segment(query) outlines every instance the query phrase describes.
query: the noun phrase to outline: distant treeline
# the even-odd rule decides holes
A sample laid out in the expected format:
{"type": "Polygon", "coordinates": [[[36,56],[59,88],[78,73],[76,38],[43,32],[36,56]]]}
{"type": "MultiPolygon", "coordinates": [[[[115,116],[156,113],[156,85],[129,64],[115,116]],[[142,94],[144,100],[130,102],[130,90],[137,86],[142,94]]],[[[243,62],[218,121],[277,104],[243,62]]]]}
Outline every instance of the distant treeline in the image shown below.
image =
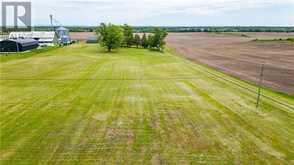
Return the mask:
{"type": "MultiPolygon", "coordinates": [[[[164,29],[165,29],[169,32],[294,32],[294,27],[217,27],[205,26],[207,27],[202,26],[204,27],[160,27],[164,29]]],[[[135,29],[139,32],[148,32],[153,27],[135,27],[135,29]]]]}
{"type": "MultiPolygon", "coordinates": [[[[225,26],[221,27],[213,26],[209,26],[189,27],[172,27],[166,26],[164,27],[160,27],[158,28],[164,29],[168,32],[294,32],[294,26],[292,27],[271,27],[251,26],[246,26],[248,27],[242,26],[225,26]]],[[[72,32],[95,32],[95,31],[97,27],[95,26],[65,26],[72,32]]],[[[151,26],[135,26],[133,27],[135,32],[146,32],[146,33],[150,32],[155,28],[151,26]]],[[[37,26],[33,28],[33,29],[37,31],[46,31],[53,30],[53,28],[49,26],[37,26]]]]}

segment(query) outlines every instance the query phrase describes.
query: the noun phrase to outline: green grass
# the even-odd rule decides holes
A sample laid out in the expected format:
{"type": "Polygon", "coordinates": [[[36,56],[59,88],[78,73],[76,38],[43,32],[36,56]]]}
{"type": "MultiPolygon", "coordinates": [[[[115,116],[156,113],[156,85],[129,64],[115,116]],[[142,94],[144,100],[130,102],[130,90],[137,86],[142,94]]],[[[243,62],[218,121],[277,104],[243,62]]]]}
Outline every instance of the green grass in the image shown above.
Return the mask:
{"type": "MultiPolygon", "coordinates": [[[[0,156],[0,164],[135,164],[285,164],[293,164],[294,158],[294,110],[263,98],[259,109],[255,108],[256,94],[222,79],[215,77],[217,75],[228,80],[236,82],[249,89],[256,90],[256,86],[234,78],[176,56],[169,49],[164,53],[155,52],[142,49],[121,49],[114,53],[105,53],[104,50],[94,45],[77,44],[43,53],[27,58],[0,62],[1,90],[0,131],[1,135],[0,156]]],[[[288,105],[293,106],[294,100],[292,96],[286,96],[263,89],[263,94],[282,101],[288,105]]]]}
{"type": "Polygon", "coordinates": [[[38,55],[41,53],[48,53],[52,51],[53,50],[58,49],[58,47],[56,46],[52,47],[48,47],[40,49],[35,49],[30,51],[18,53],[1,53],[0,56],[0,62],[6,62],[8,61],[21,59],[28,58],[33,56],[38,55]]]}

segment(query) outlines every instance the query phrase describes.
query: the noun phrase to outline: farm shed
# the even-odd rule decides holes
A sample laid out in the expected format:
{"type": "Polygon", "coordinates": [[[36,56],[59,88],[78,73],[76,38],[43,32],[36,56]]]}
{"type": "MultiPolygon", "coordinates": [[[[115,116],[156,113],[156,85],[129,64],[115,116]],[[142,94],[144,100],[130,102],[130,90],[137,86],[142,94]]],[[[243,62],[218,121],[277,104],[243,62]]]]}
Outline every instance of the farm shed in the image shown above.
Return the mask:
{"type": "Polygon", "coordinates": [[[13,39],[10,39],[6,40],[0,41],[0,51],[3,52],[17,52],[29,50],[37,48],[39,45],[38,46],[38,41],[34,39],[19,39],[11,40],[13,39]]]}
{"type": "Polygon", "coordinates": [[[57,43],[58,39],[56,33],[54,32],[11,32],[9,35],[9,39],[33,39],[38,40],[40,46],[53,46],[57,43]]]}
{"type": "Polygon", "coordinates": [[[86,41],[86,43],[98,43],[98,38],[94,36],[90,36],[92,37],[88,37],[86,41]]]}

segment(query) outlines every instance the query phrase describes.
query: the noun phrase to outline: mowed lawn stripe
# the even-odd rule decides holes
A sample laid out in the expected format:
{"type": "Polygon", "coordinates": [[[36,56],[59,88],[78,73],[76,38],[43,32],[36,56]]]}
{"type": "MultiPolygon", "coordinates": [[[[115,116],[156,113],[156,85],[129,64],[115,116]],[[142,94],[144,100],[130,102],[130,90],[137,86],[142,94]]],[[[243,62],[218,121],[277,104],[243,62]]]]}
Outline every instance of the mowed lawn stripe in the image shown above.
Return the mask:
{"type": "MultiPolygon", "coordinates": [[[[251,89],[257,89],[255,86],[176,56],[169,50],[164,53],[156,52],[140,49],[122,49],[112,53],[107,53],[96,45],[76,44],[71,46],[44,53],[27,58],[5,61],[0,64],[1,92],[0,129],[1,133],[0,160],[4,164],[43,164],[95,164],[99,163],[110,164],[189,164],[204,163],[208,164],[217,162],[221,164],[263,164],[267,163],[282,164],[292,164],[294,155],[294,114],[292,110],[263,98],[260,109],[255,109],[256,94],[247,91],[211,75],[208,71],[241,84],[251,89]]],[[[280,94],[264,89],[265,94],[293,105],[294,101],[293,97],[280,94]]]]}

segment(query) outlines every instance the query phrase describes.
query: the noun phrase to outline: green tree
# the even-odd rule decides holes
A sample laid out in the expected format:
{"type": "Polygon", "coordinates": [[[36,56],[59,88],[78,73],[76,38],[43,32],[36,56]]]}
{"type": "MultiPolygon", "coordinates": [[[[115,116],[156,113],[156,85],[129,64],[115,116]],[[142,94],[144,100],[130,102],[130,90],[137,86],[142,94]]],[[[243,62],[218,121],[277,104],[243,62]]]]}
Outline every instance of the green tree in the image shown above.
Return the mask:
{"type": "Polygon", "coordinates": [[[123,29],[119,26],[114,25],[110,24],[107,25],[103,23],[98,27],[97,32],[97,34],[100,42],[103,47],[106,47],[109,52],[116,48],[120,47],[122,43],[123,39],[123,29]]]}
{"type": "Polygon", "coordinates": [[[155,28],[152,35],[151,40],[149,42],[150,46],[152,49],[163,50],[164,46],[166,43],[165,44],[165,39],[168,34],[166,31],[166,30],[158,28],[155,28]]]}
{"type": "Polygon", "coordinates": [[[139,34],[135,34],[134,40],[134,44],[135,44],[138,49],[141,44],[141,39],[139,34]]]}
{"type": "Polygon", "coordinates": [[[147,40],[147,48],[152,48],[153,42],[153,35],[149,34],[151,35],[148,35],[147,40]]]}
{"type": "Polygon", "coordinates": [[[149,46],[148,41],[146,34],[147,33],[144,33],[141,40],[141,46],[146,49],[147,47],[148,49],[148,44],[149,46]]]}
{"type": "Polygon", "coordinates": [[[128,48],[132,46],[134,38],[133,37],[133,28],[130,26],[126,24],[123,26],[124,39],[123,44],[123,46],[129,47],[128,48]]]}

